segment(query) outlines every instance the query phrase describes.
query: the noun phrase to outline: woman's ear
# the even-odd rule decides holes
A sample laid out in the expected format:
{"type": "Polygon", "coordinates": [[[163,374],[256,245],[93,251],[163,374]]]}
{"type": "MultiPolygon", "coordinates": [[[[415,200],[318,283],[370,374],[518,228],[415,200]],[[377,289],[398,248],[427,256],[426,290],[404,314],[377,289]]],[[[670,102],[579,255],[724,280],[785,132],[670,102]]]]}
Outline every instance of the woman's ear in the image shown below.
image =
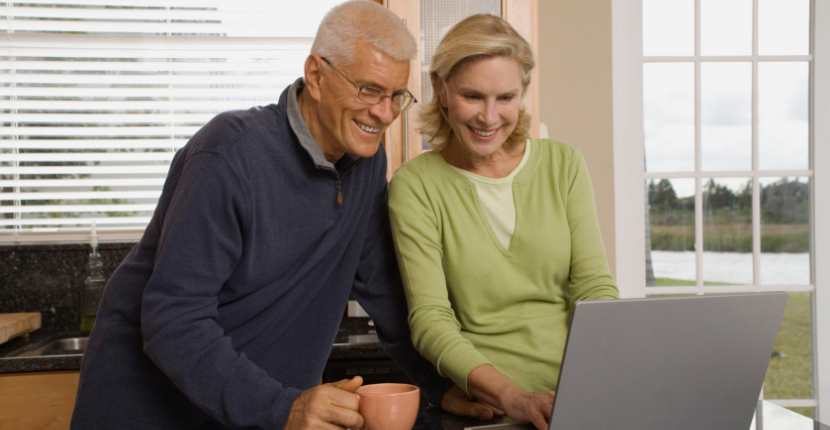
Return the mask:
{"type": "Polygon", "coordinates": [[[448,92],[448,87],[444,81],[444,80],[440,78],[436,80],[436,89],[442,108],[448,108],[448,103],[447,101],[448,97],[447,90],[448,92]]]}
{"type": "Polygon", "coordinates": [[[321,87],[323,78],[322,74],[323,60],[318,54],[312,54],[307,57],[304,68],[304,77],[305,91],[308,91],[311,97],[318,102],[320,102],[322,91],[321,87]]]}

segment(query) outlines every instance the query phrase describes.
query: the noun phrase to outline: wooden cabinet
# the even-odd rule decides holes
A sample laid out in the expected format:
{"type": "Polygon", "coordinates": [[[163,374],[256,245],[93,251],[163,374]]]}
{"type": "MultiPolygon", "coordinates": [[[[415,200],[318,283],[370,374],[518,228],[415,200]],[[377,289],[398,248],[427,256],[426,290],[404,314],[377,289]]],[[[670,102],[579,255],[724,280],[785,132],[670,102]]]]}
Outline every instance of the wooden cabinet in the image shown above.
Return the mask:
{"type": "Polygon", "coordinates": [[[74,406],[79,379],[79,371],[63,371],[59,372],[48,372],[0,375],[0,430],[61,429],[69,429],[70,420],[74,406]]]}
{"type": "MultiPolygon", "coordinates": [[[[495,12],[500,12],[500,16],[506,20],[530,43],[537,61],[537,65],[532,74],[531,85],[525,97],[525,103],[532,117],[531,136],[539,137],[539,93],[538,52],[539,48],[538,33],[538,0],[501,0],[495,12]]],[[[408,87],[422,105],[428,101],[422,98],[422,87],[431,85],[427,77],[429,66],[427,55],[423,55],[423,42],[428,36],[439,38],[444,34],[421,34],[426,26],[421,23],[422,2],[428,7],[444,2],[448,5],[458,0],[374,0],[384,5],[400,17],[406,20],[407,27],[414,36],[419,49],[419,54],[416,60],[412,62],[408,87]]],[[[417,103],[405,118],[403,114],[391,124],[387,130],[385,138],[389,168],[388,179],[406,161],[422,153],[422,139],[417,130],[417,103]]]]}

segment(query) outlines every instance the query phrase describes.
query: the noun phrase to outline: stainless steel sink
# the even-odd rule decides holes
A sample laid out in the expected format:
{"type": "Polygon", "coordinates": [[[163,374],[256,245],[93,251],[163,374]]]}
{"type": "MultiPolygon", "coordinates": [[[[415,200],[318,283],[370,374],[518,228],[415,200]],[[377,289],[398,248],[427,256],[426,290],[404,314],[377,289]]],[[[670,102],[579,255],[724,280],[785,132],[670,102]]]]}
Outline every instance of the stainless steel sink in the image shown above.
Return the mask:
{"type": "Polygon", "coordinates": [[[54,340],[42,346],[35,349],[25,351],[21,353],[15,354],[12,356],[19,357],[56,356],[61,355],[82,355],[86,347],[88,341],[88,337],[72,337],[70,338],[66,338],[54,340]]]}
{"type": "Polygon", "coordinates": [[[66,338],[53,341],[37,349],[37,351],[48,352],[79,351],[83,351],[87,345],[88,337],[75,337],[71,338],[66,338]]]}

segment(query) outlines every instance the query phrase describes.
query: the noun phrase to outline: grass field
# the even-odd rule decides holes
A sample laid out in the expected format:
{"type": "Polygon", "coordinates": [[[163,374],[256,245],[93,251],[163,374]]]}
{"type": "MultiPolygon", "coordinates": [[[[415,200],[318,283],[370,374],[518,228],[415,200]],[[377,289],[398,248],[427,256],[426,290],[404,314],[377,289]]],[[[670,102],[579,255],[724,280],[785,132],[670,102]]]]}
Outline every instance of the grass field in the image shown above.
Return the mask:
{"type": "MultiPolygon", "coordinates": [[[[788,301],[775,344],[774,350],[783,355],[771,358],[764,384],[764,398],[769,400],[780,399],[808,399],[813,398],[812,338],[811,329],[811,293],[803,292],[789,293],[788,301]]],[[[657,286],[694,286],[696,282],[661,278],[657,278],[657,286]]],[[[794,411],[811,418],[813,417],[813,408],[788,408],[794,411]]],[[[705,285],[725,285],[705,282],[705,285]]]]}
{"type": "MultiPolygon", "coordinates": [[[[809,248],[809,224],[761,224],[761,252],[807,252],[809,248]]],[[[706,224],[704,228],[704,249],[708,251],[727,252],[752,252],[752,224],[706,224]]],[[[694,226],[690,224],[682,225],[661,225],[651,224],[650,229],[651,246],[653,250],[686,251],[694,251],[695,235],[694,226]]]]}

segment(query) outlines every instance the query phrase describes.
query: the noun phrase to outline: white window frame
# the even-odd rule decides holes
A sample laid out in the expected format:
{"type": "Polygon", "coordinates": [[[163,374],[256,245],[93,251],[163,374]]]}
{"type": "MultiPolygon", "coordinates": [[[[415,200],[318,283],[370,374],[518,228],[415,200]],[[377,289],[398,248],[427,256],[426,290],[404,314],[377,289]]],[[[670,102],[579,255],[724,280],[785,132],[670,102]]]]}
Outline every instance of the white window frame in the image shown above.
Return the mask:
{"type": "MultiPolygon", "coordinates": [[[[666,294],[665,287],[646,287],[645,248],[645,180],[651,178],[691,177],[696,179],[696,205],[702,206],[701,178],[726,176],[757,177],[757,103],[753,101],[753,172],[695,172],[679,174],[666,173],[654,174],[645,172],[644,156],[643,105],[643,65],[645,61],[668,60],[673,58],[644,58],[642,47],[642,0],[612,0],[612,29],[615,201],[617,279],[622,297],[644,297],[648,294],[666,294]]],[[[816,407],[816,419],[830,424],[830,268],[816,262],[830,262],[830,6],[830,0],[812,0],[811,56],[802,56],[801,61],[811,60],[810,112],[811,118],[811,165],[809,170],[780,172],[763,171],[763,176],[807,176],[811,178],[812,207],[812,248],[813,286],[761,286],[758,278],[759,264],[754,263],[754,285],[704,288],[701,274],[702,246],[697,246],[697,287],[670,287],[670,293],[702,294],[709,292],[808,291],[813,293],[813,323],[814,399],[785,400],[774,402],[787,407],[816,407]]],[[[757,82],[757,37],[753,37],[753,56],[723,57],[725,61],[753,61],[753,74],[757,82]]],[[[760,254],[760,219],[753,219],[753,250],[756,260],[760,254]]],[[[760,199],[759,185],[756,179],[753,183],[753,218],[759,218],[760,199]]],[[[702,209],[696,207],[696,244],[702,244],[702,209]]],[[[696,31],[695,56],[685,57],[682,61],[695,62],[699,68],[699,32],[696,31]]],[[[695,0],[696,28],[699,28],[700,0],[695,0]]],[[[696,105],[696,129],[700,129],[699,101],[696,105]]],[[[696,145],[696,166],[700,166],[700,141],[696,145]]],[[[699,81],[696,85],[696,98],[700,95],[699,81]]],[[[765,61],[779,58],[771,56],[762,56],[765,61]]],[[[757,10],[758,0],[754,0],[753,11],[757,10]]],[[[757,22],[757,11],[752,18],[757,22]]],[[[757,83],[752,90],[757,94],[757,83]]],[[[757,24],[753,30],[757,35],[757,24]]]]}

